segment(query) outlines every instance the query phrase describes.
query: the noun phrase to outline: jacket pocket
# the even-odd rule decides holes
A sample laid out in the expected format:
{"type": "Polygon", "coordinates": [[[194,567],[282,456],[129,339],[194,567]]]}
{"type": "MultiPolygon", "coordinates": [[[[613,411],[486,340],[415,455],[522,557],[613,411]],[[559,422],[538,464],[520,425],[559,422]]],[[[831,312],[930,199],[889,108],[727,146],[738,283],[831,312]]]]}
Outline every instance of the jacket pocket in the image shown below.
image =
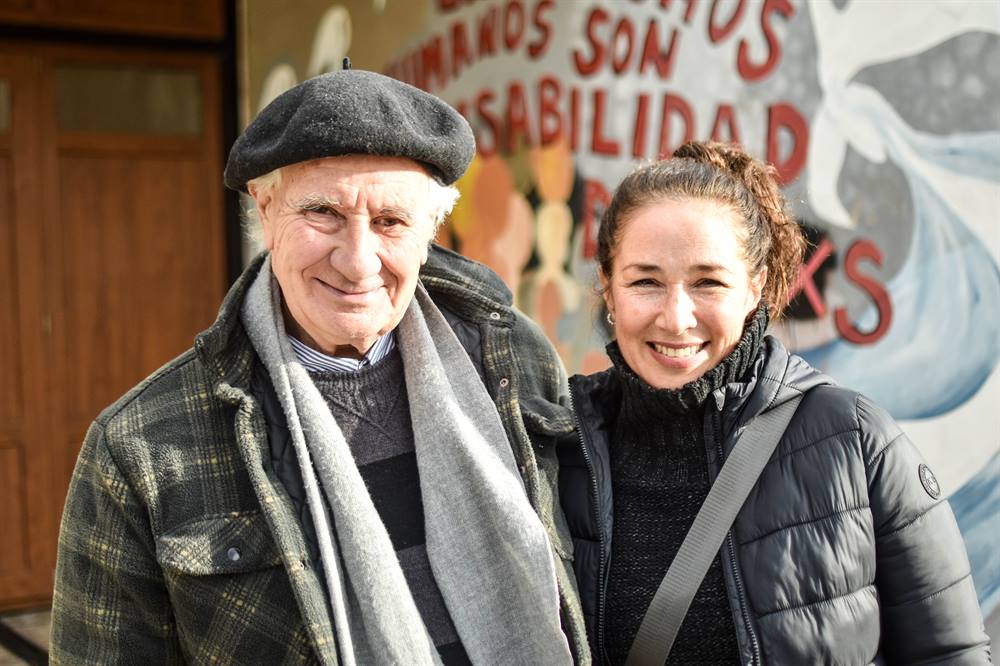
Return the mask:
{"type": "Polygon", "coordinates": [[[265,518],[261,512],[234,512],[187,522],[157,537],[156,541],[157,559],[163,569],[169,573],[192,576],[245,573],[280,566],[282,562],[265,518]]]}
{"type": "Polygon", "coordinates": [[[172,622],[186,663],[197,664],[260,664],[317,663],[316,648],[306,627],[287,573],[264,516],[256,510],[215,515],[189,521],[156,536],[156,555],[163,573],[167,596],[161,601],[172,622]]]}
{"type": "Polygon", "coordinates": [[[519,405],[522,418],[528,431],[533,437],[554,438],[571,433],[575,427],[572,411],[566,406],[551,402],[533,394],[519,396],[519,405]]]}

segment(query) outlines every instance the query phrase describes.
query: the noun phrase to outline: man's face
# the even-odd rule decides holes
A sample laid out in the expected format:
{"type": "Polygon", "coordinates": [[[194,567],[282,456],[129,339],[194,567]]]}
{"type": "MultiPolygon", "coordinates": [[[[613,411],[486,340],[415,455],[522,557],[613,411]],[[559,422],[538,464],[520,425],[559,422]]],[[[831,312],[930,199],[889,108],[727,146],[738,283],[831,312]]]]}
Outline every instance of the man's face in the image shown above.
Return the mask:
{"type": "Polygon", "coordinates": [[[272,266],[284,298],[286,322],[291,333],[309,345],[330,355],[357,356],[367,351],[377,338],[396,327],[410,302],[416,286],[419,268],[426,260],[433,229],[431,216],[430,177],[417,162],[403,158],[361,155],[324,158],[283,167],[281,182],[269,192],[250,191],[257,204],[266,247],[271,251],[272,266]]]}

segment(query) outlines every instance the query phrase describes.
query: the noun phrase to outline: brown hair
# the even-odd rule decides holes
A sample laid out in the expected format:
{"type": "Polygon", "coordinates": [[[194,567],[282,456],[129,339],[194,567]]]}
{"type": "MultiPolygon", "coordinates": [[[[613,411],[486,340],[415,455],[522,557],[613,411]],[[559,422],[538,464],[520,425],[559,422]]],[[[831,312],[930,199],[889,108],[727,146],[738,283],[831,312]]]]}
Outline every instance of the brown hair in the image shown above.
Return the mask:
{"type": "Polygon", "coordinates": [[[641,166],[628,175],[617,188],[610,204],[604,214],[598,236],[597,261],[603,274],[610,279],[614,256],[626,219],[638,209],[664,199],[692,199],[711,200],[730,207],[743,221],[746,233],[745,257],[752,276],[766,266],[768,272],[762,295],[768,306],[772,320],[777,320],[787,305],[789,291],[797,278],[806,243],[798,224],[788,213],[776,179],[776,168],[751,157],[736,145],[693,141],[681,145],[669,159],[641,166]]]}

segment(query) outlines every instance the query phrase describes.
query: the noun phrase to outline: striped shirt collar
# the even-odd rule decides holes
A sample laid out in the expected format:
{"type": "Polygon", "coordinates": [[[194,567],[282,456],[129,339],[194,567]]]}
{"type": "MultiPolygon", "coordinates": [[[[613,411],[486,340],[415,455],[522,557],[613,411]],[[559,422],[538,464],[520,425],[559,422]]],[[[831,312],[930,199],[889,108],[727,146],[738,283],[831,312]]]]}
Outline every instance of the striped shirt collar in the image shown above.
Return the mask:
{"type": "Polygon", "coordinates": [[[354,372],[373,364],[386,357],[396,347],[394,330],[376,339],[376,341],[361,359],[330,356],[313,349],[289,334],[287,337],[300,362],[308,372],[354,372]]]}

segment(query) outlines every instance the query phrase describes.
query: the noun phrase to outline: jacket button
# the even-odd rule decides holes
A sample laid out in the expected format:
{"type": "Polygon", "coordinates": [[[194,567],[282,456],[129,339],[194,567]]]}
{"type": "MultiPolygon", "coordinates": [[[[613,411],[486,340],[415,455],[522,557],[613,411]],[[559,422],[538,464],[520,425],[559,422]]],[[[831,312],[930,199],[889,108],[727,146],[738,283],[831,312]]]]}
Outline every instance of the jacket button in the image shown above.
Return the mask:
{"type": "Polygon", "coordinates": [[[499,386],[502,388],[508,386],[509,382],[508,378],[504,377],[505,378],[501,378],[499,382],[499,386]]]}
{"type": "Polygon", "coordinates": [[[491,316],[489,317],[494,320],[498,320],[502,317],[501,316],[498,312],[491,312],[489,316],[491,316]]]}
{"type": "Polygon", "coordinates": [[[241,553],[238,549],[234,547],[230,547],[227,551],[227,556],[230,561],[235,562],[239,561],[241,558],[241,553]]]}

